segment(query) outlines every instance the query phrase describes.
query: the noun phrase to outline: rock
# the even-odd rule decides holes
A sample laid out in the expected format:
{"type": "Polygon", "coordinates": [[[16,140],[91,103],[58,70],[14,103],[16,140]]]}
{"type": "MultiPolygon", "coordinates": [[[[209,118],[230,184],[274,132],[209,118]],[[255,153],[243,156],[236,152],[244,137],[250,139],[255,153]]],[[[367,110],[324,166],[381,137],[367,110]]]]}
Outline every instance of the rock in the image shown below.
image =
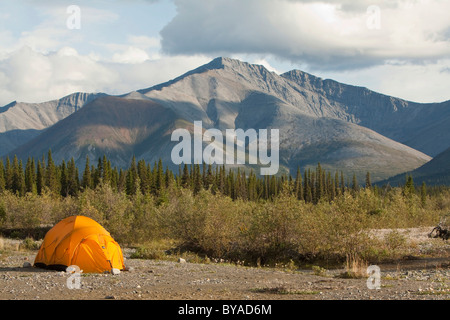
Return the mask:
{"type": "Polygon", "coordinates": [[[26,261],[23,263],[23,268],[32,268],[32,264],[30,262],[26,261]]]}
{"type": "Polygon", "coordinates": [[[185,264],[186,262],[186,260],[182,258],[179,258],[178,261],[178,263],[185,264]]]}
{"type": "Polygon", "coordinates": [[[119,269],[113,268],[112,267],[111,272],[113,275],[117,275],[121,273],[121,271],[119,269]]]}
{"type": "Polygon", "coordinates": [[[110,300],[115,300],[116,299],[115,296],[106,296],[105,299],[110,300]]]}

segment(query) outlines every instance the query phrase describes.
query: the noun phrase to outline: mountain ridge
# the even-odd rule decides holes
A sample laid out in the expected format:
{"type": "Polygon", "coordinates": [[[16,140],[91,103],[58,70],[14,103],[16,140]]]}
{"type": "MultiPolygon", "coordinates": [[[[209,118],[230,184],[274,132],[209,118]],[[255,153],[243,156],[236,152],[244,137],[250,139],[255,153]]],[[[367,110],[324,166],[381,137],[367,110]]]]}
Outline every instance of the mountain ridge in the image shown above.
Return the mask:
{"type": "MultiPolygon", "coordinates": [[[[146,143],[135,142],[131,148],[125,147],[118,151],[117,163],[126,167],[126,155],[131,159],[132,154],[150,161],[160,157],[170,161],[169,153],[174,144],[167,133],[168,128],[187,127],[195,121],[203,121],[205,129],[216,128],[221,130],[238,128],[247,129],[279,128],[281,144],[280,155],[282,166],[292,171],[299,165],[312,166],[320,162],[326,169],[337,170],[343,167],[348,173],[355,169],[360,181],[370,169],[378,181],[400,173],[416,169],[432,159],[425,153],[434,153],[445,147],[441,142],[445,141],[449,147],[450,130],[444,130],[450,123],[450,101],[439,104],[419,104],[377,93],[366,88],[342,84],[333,80],[325,80],[302,71],[295,70],[279,75],[262,66],[221,57],[162,84],[116,96],[98,94],[89,100],[82,96],[68,96],[61,103],[62,109],[66,104],[78,109],[41,131],[9,154],[18,153],[22,158],[27,157],[27,148],[31,148],[35,154],[44,153],[51,148],[57,159],[76,155],[78,163],[82,165],[88,144],[80,140],[55,139],[49,145],[49,136],[64,137],[63,126],[57,124],[62,120],[74,137],[84,137],[82,130],[85,126],[76,115],[86,106],[93,105],[108,113],[107,101],[114,110],[126,113],[124,106],[130,103],[134,109],[145,110],[149,125],[155,125],[156,121],[147,107],[158,111],[160,115],[166,115],[160,125],[167,130],[162,133],[143,133],[146,143]],[[443,133],[438,138],[425,134],[422,139],[411,138],[412,133],[425,131],[440,118],[434,130],[443,133]],[[432,110],[432,115],[424,116],[427,109],[432,110]],[[429,143],[433,141],[433,148],[425,148],[429,143]],[[414,148],[414,144],[422,145],[422,149],[414,148]],[[67,145],[62,149],[53,147],[67,145]]],[[[121,137],[113,134],[119,128],[125,132],[135,132],[143,119],[131,119],[125,126],[119,125],[120,119],[110,117],[105,130],[95,131],[97,147],[91,145],[91,150],[100,150],[104,153],[112,152],[104,141],[111,138],[120,146],[121,137]]],[[[91,113],[94,118],[100,116],[88,108],[82,114],[91,113]]],[[[90,152],[92,158],[103,155],[90,152]]]]}

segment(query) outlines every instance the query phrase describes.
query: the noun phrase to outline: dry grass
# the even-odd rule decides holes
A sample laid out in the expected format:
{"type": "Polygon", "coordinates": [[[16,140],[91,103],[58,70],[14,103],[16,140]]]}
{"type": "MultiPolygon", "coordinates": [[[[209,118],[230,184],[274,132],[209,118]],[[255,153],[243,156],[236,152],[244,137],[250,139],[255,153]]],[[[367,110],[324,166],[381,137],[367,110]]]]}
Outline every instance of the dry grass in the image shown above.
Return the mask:
{"type": "Polygon", "coordinates": [[[366,278],[367,276],[368,262],[360,258],[356,255],[355,254],[351,254],[347,256],[345,270],[345,272],[339,275],[340,276],[338,277],[355,279],[366,278]]]}

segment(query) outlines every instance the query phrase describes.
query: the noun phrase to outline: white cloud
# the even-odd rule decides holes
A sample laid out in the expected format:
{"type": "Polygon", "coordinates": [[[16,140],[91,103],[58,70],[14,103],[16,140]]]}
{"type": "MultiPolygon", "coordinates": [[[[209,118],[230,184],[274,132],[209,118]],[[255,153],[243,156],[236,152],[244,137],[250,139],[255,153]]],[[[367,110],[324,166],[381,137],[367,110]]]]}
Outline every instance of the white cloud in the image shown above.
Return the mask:
{"type": "Polygon", "coordinates": [[[367,28],[367,21],[370,17],[367,12],[370,1],[353,4],[349,1],[337,1],[251,0],[244,1],[234,0],[217,0],[212,2],[203,0],[175,0],[179,14],[161,31],[163,51],[167,53],[182,54],[202,53],[207,54],[271,54],[294,62],[305,63],[317,68],[328,69],[356,69],[382,64],[391,59],[402,59],[421,62],[432,59],[441,59],[450,54],[450,46],[449,39],[441,36],[450,29],[448,15],[450,8],[450,2],[435,0],[422,0],[384,1],[379,4],[381,18],[379,31],[367,28]]]}
{"type": "MultiPolygon", "coordinates": [[[[95,59],[95,55],[81,55],[74,48],[64,47],[57,51],[46,54],[34,50],[28,47],[24,47],[11,53],[4,59],[0,61],[0,107],[14,100],[26,102],[42,102],[60,98],[74,92],[104,92],[110,94],[123,94],[132,91],[149,87],[169,80],[178,76],[209,61],[210,57],[198,56],[185,57],[187,56],[166,57],[156,60],[147,60],[140,61],[134,60],[134,64],[109,62],[102,59],[95,59]]],[[[128,57],[133,59],[133,54],[128,57]]]]}
{"type": "MultiPolygon", "coordinates": [[[[80,1],[82,30],[70,30],[66,28],[67,6],[54,1],[27,2],[35,6],[34,11],[30,9],[30,19],[34,21],[23,28],[10,23],[15,15],[8,12],[1,13],[8,21],[0,31],[0,106],[14,100],[35,102],[59,98],[76,91],[120,94],[154,85],[174,78],[209,61],[216,56],[227,56],[262,65],[278,73],[297,68],[317,75],[351,84],[366,86],[373,90],[414,101],[424,102],[450,99],[447,89],[450,78],[450,22],[448,16],[450,1],[428,0],[248,0],[173,0],[177,7],[176,17],[168,16],[166,25],[158,36],[151,22],[159,18],[159,26],[164,25],[164,18],[150,16],[154,7],[149,3],[148,21],[128,21],[124,17],[132,16],[133,7],[124,1],[114,1],[107,7],[94,1],[80,1]],[[380,30],[367,29],[367,7],[376,4],[381,10],[380,30]]],[[[139,0],[139,9],[146,2],[139,0]]]]}
{"type": "Polygon", "coordinates": [[[120,53],[115,53],[113,56],[113,61],[118,63],[133,64],[142,63],[150,59],[149,55],[143,50],[135,47],[128,47],[124,52],[120,53]]]}

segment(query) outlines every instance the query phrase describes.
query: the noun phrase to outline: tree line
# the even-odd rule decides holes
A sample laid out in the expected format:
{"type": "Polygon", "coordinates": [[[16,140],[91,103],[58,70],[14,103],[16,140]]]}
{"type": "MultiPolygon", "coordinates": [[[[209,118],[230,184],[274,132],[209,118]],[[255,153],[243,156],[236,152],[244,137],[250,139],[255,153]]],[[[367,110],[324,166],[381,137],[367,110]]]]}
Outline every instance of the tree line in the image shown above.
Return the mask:
{"type": "MultiPolygon", "coordinates": [[[[235,170],[227,169],[223,166],[214,166],[203,164],[188,165],[180,166],[177,173],[164,166],[161,159],[153,164],[133,158],[129,167],[125,169],[112,167],[111,162],[106,156],[100,157],[94,166],[87,155],[85,167],[81,175],[73,158],[67,162],[63,160],[58,166],[53,160],[50,149],[46,158],[39,159],[29,158],[24,166],[22,161],[15,156],[12,161],[7,157],[5,163],[0,159],[0,193],[6,190],[23,197],[26,193],[41,194],[46,190],[64,197],[71,196],[76,196],[85,189],[95,189],[101,184],[110,185],[114,191],[134,195],[138,193],[154,195],[163,199],[171,187],[191,189],[194,195],[205,189],[209,190],[214,194],[219,193],[230,197],[234,200],[239,199],[252,201],[261,200],[271,200],[277,197],[284,185],[288,185],[290,192],[300,200],[310,203],[317,203],[321,200],[333,201],[336,197],[348,191],[356,193],[361,187],[379,189],[372,185],[369,172],[367,173],[364,187],[359,185],[354,174],[350,183],[346,180],[342,171],[333,174],[323,169],[319,162],[315,169],[307,169],[303,171],[298,166],[295,177],[285,174],[278,176],[265,176],[259,177],[251,170],[247,172],[239,168],[235,170]]],[[[410,176],[405,185],[405,193],[414,192],[414,184],[410,176]]],[[[425,188],[422,192],[427,193],[425,188]]]]}

